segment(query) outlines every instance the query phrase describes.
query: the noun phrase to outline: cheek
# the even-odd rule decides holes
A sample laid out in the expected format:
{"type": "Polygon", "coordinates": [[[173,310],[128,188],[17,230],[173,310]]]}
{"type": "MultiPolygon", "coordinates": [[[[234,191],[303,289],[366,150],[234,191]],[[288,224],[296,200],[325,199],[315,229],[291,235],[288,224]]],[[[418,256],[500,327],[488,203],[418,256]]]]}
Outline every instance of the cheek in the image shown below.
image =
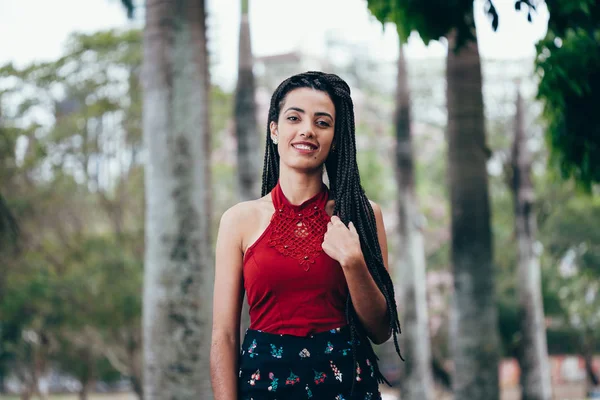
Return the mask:
{"type": "Polygon", "coordinates": [[[326,148],[327,153],[331,152],[331,150],[333,143],[333,133],[325,139],[322,143],[323,146],[325,150],[326,148]]]}

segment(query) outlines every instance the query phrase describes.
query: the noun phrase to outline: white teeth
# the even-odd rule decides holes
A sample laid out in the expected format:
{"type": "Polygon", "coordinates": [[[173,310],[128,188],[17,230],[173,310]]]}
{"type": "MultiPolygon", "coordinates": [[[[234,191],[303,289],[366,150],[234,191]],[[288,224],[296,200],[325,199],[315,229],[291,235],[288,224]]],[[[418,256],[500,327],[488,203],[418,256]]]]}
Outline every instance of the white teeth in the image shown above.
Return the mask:
{"type": "Polygon", "coordinates": [[[310,146],[302,144],[295,144],[294,147],[299,149],[306,150],[311,150],[314,149],[310,146]]]}

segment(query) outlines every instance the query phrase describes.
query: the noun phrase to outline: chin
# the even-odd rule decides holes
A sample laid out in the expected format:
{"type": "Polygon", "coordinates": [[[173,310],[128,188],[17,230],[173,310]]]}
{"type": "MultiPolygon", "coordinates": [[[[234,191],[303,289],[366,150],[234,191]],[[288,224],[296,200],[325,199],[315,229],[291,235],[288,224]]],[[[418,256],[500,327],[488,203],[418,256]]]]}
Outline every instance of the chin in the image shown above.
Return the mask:
{"type": "Polygon", "coordinates": [[[308,173],[313,172],[318,170],[322,170],[324,163],[319,163],[313,162],[309,163],[305,162],[301,163],[296,162],[298,163],[285,163],[288,167],[297,171],[307,172],[308,173]]]}

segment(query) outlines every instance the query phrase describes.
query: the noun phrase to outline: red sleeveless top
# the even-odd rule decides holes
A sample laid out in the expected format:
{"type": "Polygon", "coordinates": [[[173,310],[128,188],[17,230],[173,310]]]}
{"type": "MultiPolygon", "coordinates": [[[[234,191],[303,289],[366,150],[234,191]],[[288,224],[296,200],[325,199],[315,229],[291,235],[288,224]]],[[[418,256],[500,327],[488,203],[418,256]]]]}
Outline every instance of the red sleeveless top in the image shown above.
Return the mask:
{"type": "Polygon", "coordinates": [[[278,182],[271,194],[275,210],[269,225],[257,241],[248,248],[244,256],[243,268],[244,286],[247,294],[251,324],[249,328],[270,333],[304,336],[333,329],[347,324],[345,313],[345,306],[348,290],[344,275],[339,263],[324,253],[321,246],[330,218],[325,211],[328,195],[327,187],[323,184],[323,190],[312,198],[299,205],[292,205],[284,195],[278,182]]]}

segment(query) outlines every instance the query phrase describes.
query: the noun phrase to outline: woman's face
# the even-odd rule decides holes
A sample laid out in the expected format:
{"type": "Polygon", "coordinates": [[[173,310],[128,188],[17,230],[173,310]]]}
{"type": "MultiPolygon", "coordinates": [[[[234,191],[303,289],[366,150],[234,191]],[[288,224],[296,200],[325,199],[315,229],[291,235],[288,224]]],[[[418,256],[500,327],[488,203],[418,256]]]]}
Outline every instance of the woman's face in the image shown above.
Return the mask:
{"type": "Polygon", "coordinates": [[[312,170],[320,167],[325,161],[329,153],[334,136],[335,118],[335,107],[329,95],[325,92],[309,88],[299,88],[291,91],[287,94],[280,110],[278,122],[270,122],[271,139],[277,139],[281,164],[295,169],[312,170]]]}

